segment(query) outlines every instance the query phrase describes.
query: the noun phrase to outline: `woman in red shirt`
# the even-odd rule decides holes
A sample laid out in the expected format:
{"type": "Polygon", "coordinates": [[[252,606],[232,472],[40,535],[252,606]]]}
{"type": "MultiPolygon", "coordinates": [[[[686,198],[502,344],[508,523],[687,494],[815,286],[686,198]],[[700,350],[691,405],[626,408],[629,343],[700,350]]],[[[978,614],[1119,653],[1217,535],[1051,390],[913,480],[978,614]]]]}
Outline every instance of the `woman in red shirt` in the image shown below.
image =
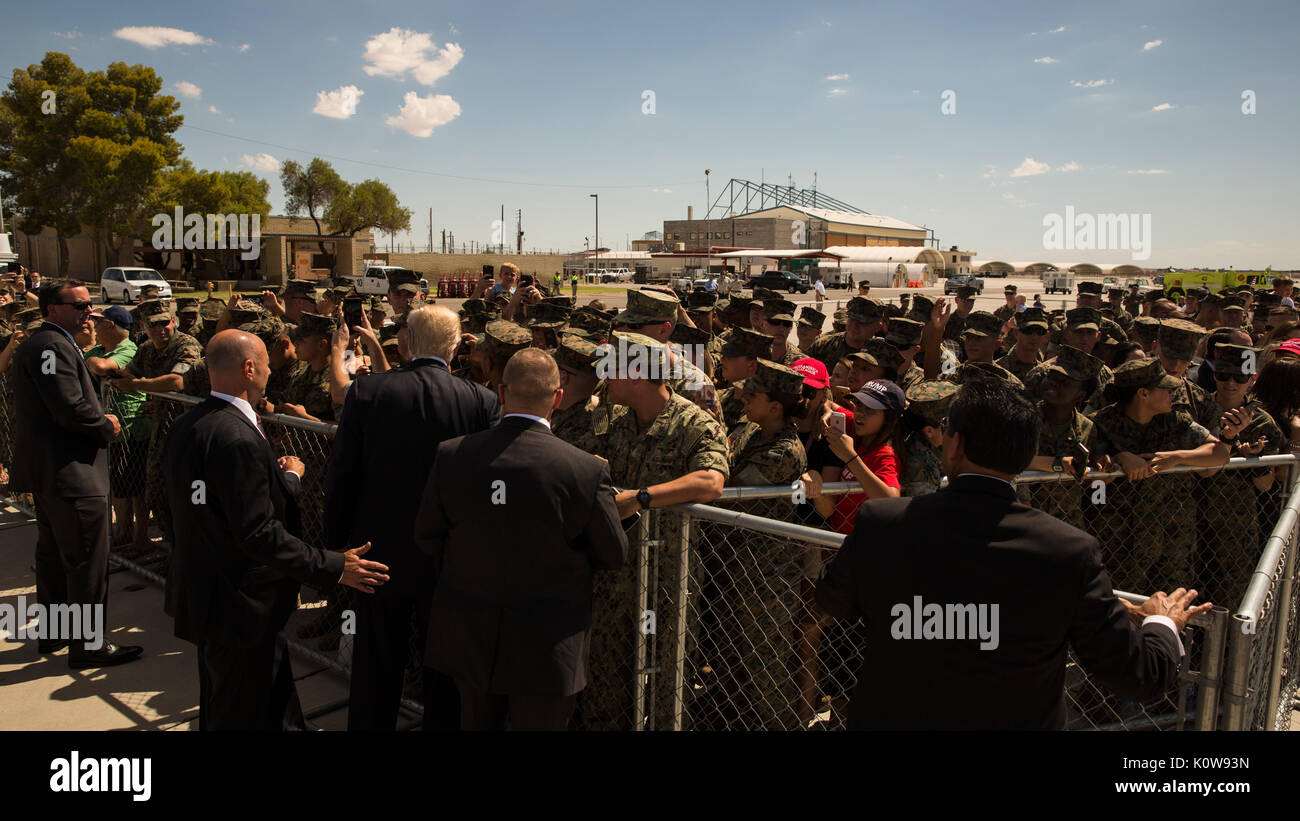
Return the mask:
{"type": "Polygon", "coordinates": [[[827,440],[833,454],[845,463],[839,481],[857,481],[864,492],[846,494],[837,498],[828,517],[830,528],[846,534],[852,530],[858,508],[868,499],[900,496],[901,487],[896,449],[900,444],[902,432],[901,419],[906,403],[904,392],[895,383],[884,380],[872,380],[850,396],[854,414],[854,436],[829,434],[827,440]]]}

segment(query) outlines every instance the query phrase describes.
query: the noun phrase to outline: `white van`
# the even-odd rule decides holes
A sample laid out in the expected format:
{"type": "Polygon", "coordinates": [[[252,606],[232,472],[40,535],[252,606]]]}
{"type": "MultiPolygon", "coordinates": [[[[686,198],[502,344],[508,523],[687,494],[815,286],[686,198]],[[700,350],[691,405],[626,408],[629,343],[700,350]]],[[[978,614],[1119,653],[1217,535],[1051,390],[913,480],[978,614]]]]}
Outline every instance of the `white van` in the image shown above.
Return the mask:
{"type": "Polygon", "coordinates": [[[172,297],[171,287],[157,271],[150,268],[114,267],[106,269],[101,276],[101,293],[103,301],[110,304],[115,301],[130,304],[138,301],[142,288],[150,284],[158,288],[160,298],[168,299],[172,297]]]}

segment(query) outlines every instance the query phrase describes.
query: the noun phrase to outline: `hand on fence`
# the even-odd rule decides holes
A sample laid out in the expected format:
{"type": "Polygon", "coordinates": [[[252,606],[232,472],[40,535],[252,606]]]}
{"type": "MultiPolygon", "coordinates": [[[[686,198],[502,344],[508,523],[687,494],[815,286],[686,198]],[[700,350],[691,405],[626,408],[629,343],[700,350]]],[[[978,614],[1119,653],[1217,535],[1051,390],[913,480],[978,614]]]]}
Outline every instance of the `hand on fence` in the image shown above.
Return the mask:
{"type": "Polygon", "coordinates": [[[287,455],[278,458],[277,462],[281,470],[295,472],[301,477],[305,477],[305,465],[301,459],[291,455],[287,455]]]}
{"type": "Polygon", "coordinates": [[[106,414],[104,417],[111,421],[113,429],[113,435],[115,439],[121,433],[121,425],[117,416],[113,414],[106,414]]]}
{"type": "Polygon", "coordinates": [[[1180,632],[1184,629],[1191,618],[1213,608],[1213,604],[1209,602],[1203,603],[1194,607],[1190,606],[1199,594],[1195,589],[1189,590],[1179,587],[1171,594],[1156,592],[1139,607],[1121,598],[1132,619],[1139,625],[1146,617],[1156,615],[1167,617],[1174,622],[1176,629],[1180,632]]]}
{"type": "Polygon", "coordinates": [[[1122,452],[1115,455],[1115,460],[1130,481],[1136,481],[1150,477],[1154,474],[1151,464],[1137,455],[1127,452],[1122,452]]]}
{"type": "Polygon", "coordinates": [[[1233,456],[1244,457],[1253,457],[1259,455],[1267,443],[1267,437],[1260,436],[1253,444],[1243,443],[1237,445],[1233,456]]]}
{"type": "Polygon", "coordinates": [[[375,588],[390,580],[387,573],[389,568],[384,564],[360,558],[364,553],[368,552],[371,546],[370,541],[352,550],[345,551],[345,567],[339,583],[366,593],[373,593],[375,588]]]}
{"type": "Polygon", "coordinates": [[[1254,411],[1244,408],[1237,408],[1225,412],[1220,420],[1221,438],[1233,439],[1253,421],[1254,411]]]}
{"type": "Polygon", "coordinates": [[[823,485],[823,480],[820,474],[814,471],[807,471],[800,478],[804,485],[806,499],[814,499],[820,497],[823,485]]]}
{"type": "Polygon", "coordinates": [[[285,402],[279,405],[277,412],[286,415],[302,418],[306,418],[307,416],[305,409],[302,405],[285,402]]]}

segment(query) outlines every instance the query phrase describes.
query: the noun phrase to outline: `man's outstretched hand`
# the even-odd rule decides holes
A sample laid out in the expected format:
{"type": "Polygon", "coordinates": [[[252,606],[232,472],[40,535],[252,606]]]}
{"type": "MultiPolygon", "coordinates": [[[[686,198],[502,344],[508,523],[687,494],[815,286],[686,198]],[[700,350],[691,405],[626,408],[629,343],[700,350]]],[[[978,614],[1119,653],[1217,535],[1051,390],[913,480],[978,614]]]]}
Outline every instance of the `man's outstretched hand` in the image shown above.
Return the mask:
{"type": "Polygon", "coordinates": [[[1130,615],[1138,625],[1148,616],[1158,615],[1168,617],[1180,632],[1185,628],[1189,620],[1198,614],[1209,611],[1214,605],[1208,602],[1193,607],[1189,606],[1197,597],[1198,591],[1179,587],[1171,594],[1157,592],[1139,607],[1125,600],[1121,599],[1130,615]]]}
{"type": "Polygon", "coordinates": [[[388,567],[380,563],[360,558],[371,548],[371,543],[367,542],[363,545],[344,552],[345,558],[345,567],[339,583],[367,593],[373,593],[375,588],[390,580],[387,574],[388,567]]]}

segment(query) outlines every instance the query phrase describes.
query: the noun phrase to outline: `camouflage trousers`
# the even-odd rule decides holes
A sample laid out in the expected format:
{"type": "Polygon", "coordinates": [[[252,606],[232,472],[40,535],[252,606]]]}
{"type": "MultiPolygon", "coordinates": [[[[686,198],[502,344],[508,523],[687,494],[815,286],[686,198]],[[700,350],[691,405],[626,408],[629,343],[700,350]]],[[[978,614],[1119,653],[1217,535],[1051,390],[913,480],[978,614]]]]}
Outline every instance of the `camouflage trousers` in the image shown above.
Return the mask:
{"type": "Polygon", "coordinates": [[[681,516],[656,510],[650,518],[651,537],[648,543],[641,542],[639,524],[630,527],[628,560],[620,570],[595,572],[593,579],[593,599],[587,686],[579,697],[575,719],[580,730],[634,730],[636,679],[639,674],[644,688],[643,713],[647,718],[640,729],[669,729],[677,696],[688,701],[694,688],[693,675],[698,629],[689,615],[684,626],[678,616],[683,594],[697,589],[702,575],[694,546],[699,545],[698,528],[692,533],[691,544],[685,546],[689,563],[686,592],[680,588],[680,566],[684,547],[681,537],[681,516]],[[679,694],[676,689],[675,672],[679,631],[684,635],[686,656],[684,690],[679,694]],[[638,578],[643,557],[647,565],[647,589],[644,613],[641,609],[638,578]],[[636,648],[639,632],[645,643],[645,667],[638,672],[636,648]]]}
{"type": "Polygon", "coordinates": [[[164,542],[168,549],[173,545],[174,536],[163,465],[164,447],[172,420],[187,409],[165,401],[154,401],[152,413],[152,426],[145,466],[145,494],[148,507],[152,510],[164,542]]]}
{"type": "Polygon", "coordinates": [[[1251,480],[1252,470],[1225,471],[1214,477],[1197,479],[1197,525],[1198,531],[1195,588],[1199,591],[1198,603],[1208,601],[1235,611],[1247,587],[1272,523],[1265,521],[1261,526],[1259,495],[1251,480]]]}
{"type": "Polygon", "coordinates": [[[1180,586],[1193,584],[1196,535],[1191,478],[1189,474],[1175,474],[1136,482],[1118,478],[1107,486],[1105,504],[1089,505],[1085,513],[1088,529],[1100,541],[1102,561],[1115,589],[1149,595],[1159,591],[1169,592],[1180,586]]]}

